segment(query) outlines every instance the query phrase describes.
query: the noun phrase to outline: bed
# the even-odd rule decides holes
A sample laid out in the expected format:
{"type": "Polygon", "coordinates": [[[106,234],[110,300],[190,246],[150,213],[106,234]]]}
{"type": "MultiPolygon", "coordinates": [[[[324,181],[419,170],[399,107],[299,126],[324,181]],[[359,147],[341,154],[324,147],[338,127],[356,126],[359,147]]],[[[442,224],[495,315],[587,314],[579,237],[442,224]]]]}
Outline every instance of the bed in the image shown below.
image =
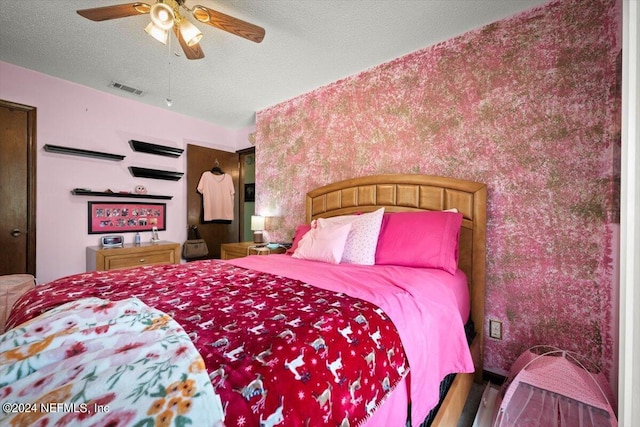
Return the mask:
{"type": "MultiPolygon", "coordinates": [[[[12,327],[0,341],[0,398],[15,403],[4,419],[30,414],[30,421],[56,418],[49,406],[31,412],[34,396],[46,396],[65,420],[93,422],[99,417],[115,417],[147,423],[215,425],[225,416],[225,425],[368,425],[418,425],[438,402],[438,384],[448,374],[458,372],[430,425],[455,426],[474,378],[481,381],[483,340],[486,185],[457,179],[419,175],[380,175],[342,181],[308,192],[306,199],[306,221],[318,236],[349,236],[352,227],[370,217],[382,215],[379,238],[408,213],[433,212],[436,218],[459,219],[455,268],[424,268],[395,264],[399,253],[413,247],[422,255],[424,239],[387,252],[386,263],[367,265],[325,262],[289,255],[253,256],[227,262],[208,260],[184,264],[81,274],[63,278],[29,291],[16,303],[7,324],[12,327]],[[471,319],[476,329],[470,348],[464,336],[464,323],[471,319]],[[109,393],[99,386],[92,396],[87,385],[100,382],[95,378],[111,379],[109,393]],[[37,361],[49,358],[67,371],[37,366],[37,361]],[[444,327],[431,322],[432,316],[444,319],[444,327]],[[45,378],[29,377],[40,369],[45,378]],[[79,359],[94,365],[78,367],[79,359]],[[117,397],[123,397],[124,405],[119,410],[117,397]],[[68,396],[61,408],[58,396],[68,396]],[[124,390],[115,393],[116,381],[124,390]],[[162,371],[156,366],[174,366],[162,371]],[[143,343],[156,346],[150,351],[143,343]],[[77,385],[67,384],[72,377],[77,385]]],[[[300,237],[298,255],[308,246],[300,237]]]]}

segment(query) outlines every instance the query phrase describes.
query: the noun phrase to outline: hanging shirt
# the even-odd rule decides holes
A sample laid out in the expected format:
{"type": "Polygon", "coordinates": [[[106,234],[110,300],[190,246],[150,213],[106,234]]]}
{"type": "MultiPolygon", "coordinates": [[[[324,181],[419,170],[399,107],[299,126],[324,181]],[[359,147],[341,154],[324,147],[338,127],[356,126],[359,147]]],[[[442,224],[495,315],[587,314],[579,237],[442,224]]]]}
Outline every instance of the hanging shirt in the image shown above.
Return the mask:
{"type": "Polygon", "coordinates": [[[197,189],[203,196],[204,221],[219,220],[233,220],[234,216],[234,197],[235,191],[231,176],[227,174],[217,175],[207,171],[202,174],[197,189]]]}

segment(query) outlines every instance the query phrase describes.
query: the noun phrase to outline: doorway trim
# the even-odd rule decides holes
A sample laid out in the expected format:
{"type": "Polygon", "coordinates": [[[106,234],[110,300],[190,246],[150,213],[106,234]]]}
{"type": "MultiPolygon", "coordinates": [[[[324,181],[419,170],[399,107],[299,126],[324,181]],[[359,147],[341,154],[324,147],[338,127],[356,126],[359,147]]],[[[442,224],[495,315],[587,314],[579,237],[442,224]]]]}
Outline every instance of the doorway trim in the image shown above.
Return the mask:
{"type": "MultiPolygon", "coordinates": [[[[239,186],[238,191],[239,195],[238,199],[239,207],[239,230],[238,241],[240,242],[244,241],[245,227],[245,195],[244,190],[246,182],[246,167],[245,160],[247,156],[254,156],[255,160],[255,147],[248,148],[236,151],[239,157],[239,186]]],[[[255,212],[251,212],[252,216],[255,212]]]]}

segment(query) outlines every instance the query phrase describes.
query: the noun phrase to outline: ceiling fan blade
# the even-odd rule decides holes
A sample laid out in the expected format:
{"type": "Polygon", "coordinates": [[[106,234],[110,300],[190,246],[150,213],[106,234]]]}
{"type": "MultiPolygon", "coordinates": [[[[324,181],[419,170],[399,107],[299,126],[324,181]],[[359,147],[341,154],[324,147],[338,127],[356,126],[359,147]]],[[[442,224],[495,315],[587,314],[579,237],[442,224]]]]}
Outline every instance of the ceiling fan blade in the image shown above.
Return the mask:
{"type": "Polygon", "coordinates": [[[189,46],[182,36],[177,26],[174,25],[173,30],[174,28],[174,33],[187,58],[191,60],[204,58],[204,54],[203,51],[198,43],[192,46],[189,46]]]}
{"type": "Polygon", "coordinates": [[[254,42],[259,43],[263,40],[265,33],[264,28],[258,26],[203,6],[198,5],[193,7],[192,11],[194,18],[203,23],[210,25],[254,42]]]}
{"type": "Polygon", "coordinates": [[[77,10],[78,14],[92,21],[101,21],[126,17],[149,13],[151,7],[149,4],[138,2],[109,6],[87,9],[77,10]]]}

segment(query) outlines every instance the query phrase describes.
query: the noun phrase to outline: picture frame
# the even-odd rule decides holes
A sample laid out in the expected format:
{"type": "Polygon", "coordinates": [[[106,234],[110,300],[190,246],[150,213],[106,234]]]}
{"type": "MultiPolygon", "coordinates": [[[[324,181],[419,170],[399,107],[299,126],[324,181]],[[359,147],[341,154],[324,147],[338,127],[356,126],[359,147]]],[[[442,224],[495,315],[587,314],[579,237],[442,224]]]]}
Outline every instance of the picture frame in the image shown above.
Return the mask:
{"type": "Polygon", "coordinates": [[[166,203],[126,202],[98,202],[88,201],[88,234],[94,234],[117,233],[125,233],[147,231],[152,231],[154,227],[159,231],[166,230],[166,203]]]}
{"type": "Polygon", "coordinates": [[[244,191],[244,201],[247,202],[255,202],[255,183],[251,183],[249,184],[245,184],[244,191]]]}

